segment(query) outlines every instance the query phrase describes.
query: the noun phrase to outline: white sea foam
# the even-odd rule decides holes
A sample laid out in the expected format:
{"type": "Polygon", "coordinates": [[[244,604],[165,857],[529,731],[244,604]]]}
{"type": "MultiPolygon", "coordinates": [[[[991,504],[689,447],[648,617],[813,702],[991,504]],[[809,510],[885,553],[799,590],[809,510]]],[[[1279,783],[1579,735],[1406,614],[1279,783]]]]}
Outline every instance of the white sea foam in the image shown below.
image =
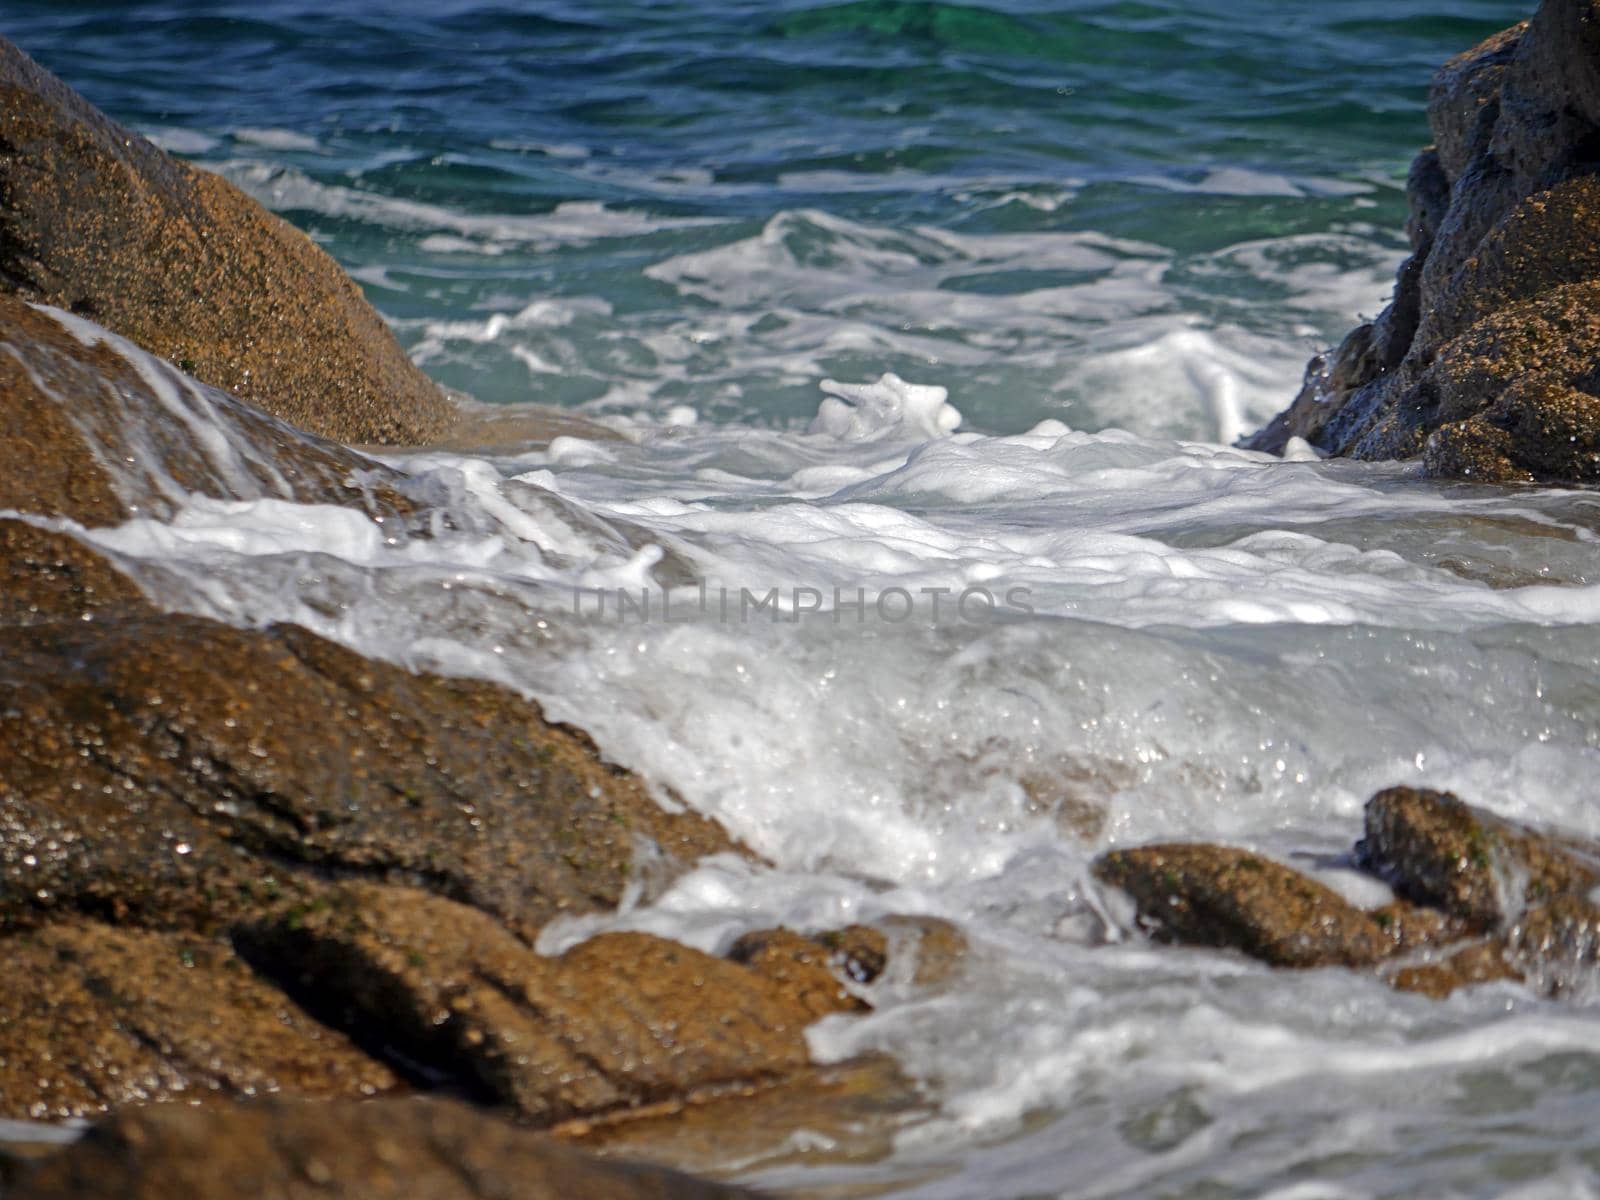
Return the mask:
{"type": "MultiPolygon", "coordinates": [[[[840,363],[882,362],[907,379],[923,373],[954,381],[953,401],[976,429],[1056,417],[1082,427],[1116,426],[1146,435],[1230,440],[1274,412],[1321,341],[1320,328],[1353,307],[1376,307],[1388,289],[1397,252],[1345,234],[1247,243],[1179,263],[1160,246],[1079,233],[961,234],[933,228],[889,229],[810,209],[778,213],[754,233],[656,259],[642,273],[693,302],[664,313],[614,313],[607,302],[567,297],[558,303],[580,310],[576,320],[529,319],[551,302],[542,295],[508,301],[477,321],[413,319],[396,322],[418,360],[438,369],[509,370],[536,386],[587,381],[605,412],[678,404],[688,388],[722,412],[770,419],[782,412],[801,419],[794,395],[840,373],[840,363]],[[1226,292],[1242,283],[1274,288],[1298,342],[1251,328],[1256,318],[1244,310],[1203,318],[1176,305],[1190,292],[1226,292]]],[[[434,234],[422,239],[421,249],[463,250],[462,234],[434,234]]]]}
{"type": "Polygon", "coordinates": [[[316,180],[295,168],[249,160],[232,160],[213,167],[262,203],[274,209],[308,211],[325,216],[356,219],[382,227],[427,233],[455,233],[493,255],[513,246],[542,250],[610,238],[635,237],[658,231],[718,224],[717,219],[657,216],[610,208],[596,201],[565,201],[546,215],[472,215],[442,206],[316,180]]]}
{"type": "Polygon", "coordinates": [[[140,132],[158,147],[172,154],[191,156],[205,155],[220,144],[217,138],[201,131],[179,127],[159,126],[140,126],[140,132]]]}
{"type": "Polygon", "coordinates": [[[303,152],[320,152],[323,148],[321,143],[314,137],[292,130],[270,127],[240,127],[230,131],[234,141],[273,150],[303,152]]]}

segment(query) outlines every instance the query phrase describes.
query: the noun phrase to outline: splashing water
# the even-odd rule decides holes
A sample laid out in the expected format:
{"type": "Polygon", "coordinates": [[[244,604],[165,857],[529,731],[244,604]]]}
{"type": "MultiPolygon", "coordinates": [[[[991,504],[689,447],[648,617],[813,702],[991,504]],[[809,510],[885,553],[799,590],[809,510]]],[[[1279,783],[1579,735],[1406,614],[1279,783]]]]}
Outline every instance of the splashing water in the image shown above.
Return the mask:
{"type": "Polygon", "coordinates": [[[1283,405],[1308,354],[1380,304],[1403,248],[1401,180],[1432,66],[1522,12],[1503,4],[907,4],[549,5],[523,16],[465,1],[440,12],[322,12],[276,0],[210,20],[132,27],[108,6],[23,5],[13,34],[112,111],[226,174],[309,229],[350,266],[425,368],[486,400],[580,404],[615,435],[479,456],[433,452],[394,459],[436,520],[428,536],[401,536],[354,513],[270,496],[227,502],[178,497],[174,514],[91,534],[169,605],[240,623],[293,620],[377,658],[507,682],[583,728],[663,797],[716,816],[772,865],[713,860],[627,913],[548,928],[548,951],[609,925],[651,929],[715,951],[754,927],[820,929],[901,912],[955,921],[974,947],[966,973],[938,990],[890,977],[870,990],[876,1012],[812,1028],[819,1058],[887,1051],[923,1088],[929,1105],[880,1164],[800,1154],[750,1166],[752,1181],[803,1195],[882,1187],[907,1196],[1583,1196],[1600,1164],[1594,1010],[1497,983],[1436,1003],[1343,971],[1275,972],[1226,954],[1151,947],[1086,869],[1104,848],[1159,838],[1217,839],[1258,847],[1373,905],[1384,889],[1344,869],[1370,791],[1400,781],[1450,787],[1504,814],[1600,834],[1585,787],[1600,750],[1600,502],[1591,493],[1436,486],[1403,466],[1269,460],[1223,444],[1283,405]],[[202,56],[229,77],[207,89],[188,77],[202,56]]]}

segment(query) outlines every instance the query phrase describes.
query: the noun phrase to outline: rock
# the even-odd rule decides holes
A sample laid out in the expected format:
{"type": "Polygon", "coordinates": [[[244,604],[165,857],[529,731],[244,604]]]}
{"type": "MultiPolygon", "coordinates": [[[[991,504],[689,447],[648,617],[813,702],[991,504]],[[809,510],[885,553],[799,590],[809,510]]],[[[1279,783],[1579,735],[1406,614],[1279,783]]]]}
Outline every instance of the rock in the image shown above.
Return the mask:
{"type": "Polygon", "coordinates": [[[862,1007],[834,983],[825,995],[811,973],[745,967],[639,932],[603,934],[553,958],[541,957],[481,912],[415,890],[349,885],[330,892],[326,902],[239,929],[235,939],[251,962],[329,1020],[370,1044],[381,1043],[432,1074],[543,1123],[682,1102],[725,1089],[770,1083],[809,1066],[803,1029],[822,1014],[862,1007]]]}
{"type": "Polygon", "coordinates": [[[151,933],[80,922],[50,926],[0,940],[10,979],[28,983],[0,990],[0,1109],[37,1121],[95,1114],[110,1106],[153,1100],[252,1095],[285,1090],[303,1096],[356,1097],[394,1089],[400,1082],[391,1070],[357,1050],[346,1037],[320,1024],[249,970],[223,943],[193,935],[151,933]]]}
{"type": "Polygon", "coordinates": [[[12,1200],[170,1200],[175,1197],[202,1197],[206,1200],[322,1200],[333,1195],[346,1200],[671,1200],[714,1200],[754,1195],[741,1189],[702,1181],[661,1168],[596,1160],[460,1103],[417,1099],[363,1103],[307,1104],[275,1100],[225,1107],[156,1106],[124,1110],[92,1128],[82,1141],[38,1163],[8,1194],[12,1200]]]}
{"type": "Polygon", "coordinates": [[[1442,960],[1412,964],[1401,967],[1389,976],[1389,984],[1399,990],[1418,993],[1434,999],[1444,999],[1461,987],[1506,980],[1520,981],[1522,977],[1507,959],[1503,942],[1498,939],[1477,942],[1457,950],[1442,960]]]}
{"type": "Polygon", "coordinates": [[[1600,859],[1593,849],[1570,839],[1538,833],[1468,805],[1450,793],[1398,786],[1375,794],[1366,806],[1364,838],[1356,850],[1366,866],[1390,882],[1403,896],[1418,903],[1433,906],[1461,919],[1469,929],[1480,933],[1498,930],[1525,907],[1568,893],[1586,891],[1600,881],[1600,859]]]}
{"type": "Polygon", "coordinates": [[[787,929],[756,931],[740,937],[728,951],[728,958],[782,978],[789,978],[830,998],[838,982],[863,986],[877,983],[889,973],[898,982],[924,988],[947,982],[964,966],[968,949],[966,938],[956,926],[943,919],[925,916],[889,915],[870,925],[855,925],[806,937],[787,929]]]}
{"type": "Polygon", "coordinates": [[[1468,929],[1462,921],[1440,910],[1421,906],[1398,900],[1370,912],[1370,916],[1389,938],[1396,954],[1404,955],[1427,948],[1458,942],[1468,935],[1468,929]]]}
{"type": "Polygon", "coordinates": [[[118,523],[136,515],[165,518],[193,492],[227,500],[274,497],[302,502],[358,505],[379,521],[402,518],[413,507],[399,492],[400,475],[375,460],[292,428],[217,390],[200,384],[129,343],[84,320],[0,295],[0,508],[75,520],[89,526],[118,523]]]}
{"type": "Polygon", "coordinates": [[[1520,914],[1505,937],[1505,959],[1533,986],[1546,994],[1594,999],[1600,979],[1600,907],[1585,895],[1564,895],[1520,914]]]}
{"type": "Polygon", "coordinates": [[[587,1150],[626,1155],[692,1172],[726,1170],[729,1163],[739,1163],[741,1171],[768,1170],[790,1163],[814,1168],[820,1163],[859,1164],[886,1159],[893,1153],[895,1135],[914,1119],[935,1115],[928,1098],[887,1056],[875,1055],[841,1064],[812,1068],[788,1079],[783,1086],[715,1096],[695,1105],[666,1107],[657,1112],[630,1113],[626,1121],[574,1120],[553,1130],[559,1136],[587,1150]]]}
{"type": "Polygon", "coordinates": [[[1492,481],[1600,482],[1600,225],[1600,50],[1591,0],[1543,0],[1533,20],[1504,32],[1444,65],[1434,80],[1428,114],[1436,144],[1419,154],[1408,181],[1412,256],[1401,269],[1392,303],[1375,323],[1358,328],[1330,355],[1313,361],[1295,403],[1244,444],[1279,453],[1290,436],[1302,436],[1329,454],[1374,459],[1421,457],[1429,474],[1492,481]]]}
{"type": "Polygon", "coordinates": [[[359,656],[294,626],[243,631],[202,618],[146,612],[116,620],[0,628],[0,681],[9,700],[0,714],[0,930],[40,923],[66,911],[158,928],[216,930],[305,881],[340,875],[418,884],[489,911],[529,938],[555,913],[613,906],[627,886],[637,844],[652,845],[685,862],[732,846],[720,829],[693,814],[665,814],[633,777],[604,765],[584,735],[545,722],[537,707],[498,685],[419,675],[359,656]]]}
{"type": "Polygon", "coordinates": [[[818,1018],[836,1011],[866,1011],[869,1006],[850,992],[842,980],[851,979],[851,968],[864,975],[875,965],[881,971],[884,951],[860,935],[869,932],[853,926],[857,933],[848,935],[858,956],[853,958],[850,950],[828,945],[823,938],[813,939],[783,928],[750,933],[738,938],[727,954],[728,960],[747,967],[780,985],[818,1018]]]}
{"type": "Polygon", "coordinates": [[[303,235],[221,178],[179,162],[109,119],[11,44],[0,38],[0,291],[86,316],[211,385],[313,433],[346,442],[417,445],[443,435],[454,421],[452,406],[435,385],[411,364],[387,328],[335,262],[303,235]]]}
{"type": "Polygon", "coordinates": [[[69,535],[13,518],[0,517],[0,626],[25,626],[56,620],[90,621],[103,615],[146,607],[143,595],[135,585],[98,553],[69,535]]]}
{"type": "Polygon", "coordinates": [[[1271,965],[1304,968],[1333,965],[1366,966],[1389,955],[1393,945],[1377,922],[1332,890],[1280,864],[1241,849],[1203,844],[1168,844],[1113,851],[1096,860],[1093,872],[1102,882],[1124,890],[1134,901],[1140,925],[1161,941],[1238,950],[1271,965]]]}
{"type": "MultiPolygon", "coordinates": [[[[639,849],[668,865],[736,847],[718,827],[692,814],[666,814],[632,776],[603,764],[583,734],[545,722],[537,707],[497,685],[419,675],[362,657],[293,626],[251,631],[155,610],[96,551],[66,535],[12,519],[0,521],[7,585],[0,616],[0,942],[9,963],[50,983],[13,992],[22,1009],[0,1008],[0,1117],[89,1112],[137,1095],[249,1092],[277,1087],[309,1094],[351,1094],[392,1080],[386,1048],[363,1043],[359,1070],[332,1048],[349,1042],[293,1014],[302,1009],[239,965],[223,940],[234,927],[323,911],[340,895],[337,879],[419,886],[482,910],[473,915],[534,963],[524,945],[553,914],[612,907],[624,893],[639,849]],[[205,1043],[171,988],[200,989],[193,1016],[215,1030],[205,1043]]],[[[749,1045],[750,1058],[717,1074],[772,1080],[804,1060],[800,1004],[751,972],[717,962],[712,969],[773,990],[786,1031],[749,1045]]],[[[623,989],[611,1004],[643,1003],[621,969],[590,948],[595,980],[623,989]]],[[[735,1019],[742,992],[705,1000],[704,1020],[735,1019]]],[[[344,997],[311,993],[305,1006],[320,1013],[344,997]]],[[[380,888],[363,894],[380,907],[399,903],[380,888]]],[[[667,1094],[660,1081],[641,1085],[651,1096],[667,1094]]]]}

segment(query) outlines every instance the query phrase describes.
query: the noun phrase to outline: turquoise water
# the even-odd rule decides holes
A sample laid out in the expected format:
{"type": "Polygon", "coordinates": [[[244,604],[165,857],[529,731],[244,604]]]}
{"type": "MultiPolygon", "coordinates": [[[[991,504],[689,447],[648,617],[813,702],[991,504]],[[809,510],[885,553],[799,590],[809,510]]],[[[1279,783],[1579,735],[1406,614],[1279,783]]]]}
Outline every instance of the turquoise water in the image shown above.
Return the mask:
{"type": "Polygon", "coordinates": [[[1382,303],[1402,243],[1404,166],[1426,135],[1422,114],[1428,76],[1441,60],[1522,14],[1510,3],[1039,2],[956,5],[897,1],[692,3],[106,4],[8,3],[4,30],[112,114],[243,184],[314,235],[355,273],[430,373],[484,400],[693,408],[712,420],[781,423],[810,417],[821,377],[870,378],[885,370],[949,386],[970,427],[1015,433],[1049,415],[1075,425],[1218,436],[1281,405],[1305,356],[1382,303]],[[1127,356],[1154,369],[1145,391],[1128,386],[1127,356]]]}

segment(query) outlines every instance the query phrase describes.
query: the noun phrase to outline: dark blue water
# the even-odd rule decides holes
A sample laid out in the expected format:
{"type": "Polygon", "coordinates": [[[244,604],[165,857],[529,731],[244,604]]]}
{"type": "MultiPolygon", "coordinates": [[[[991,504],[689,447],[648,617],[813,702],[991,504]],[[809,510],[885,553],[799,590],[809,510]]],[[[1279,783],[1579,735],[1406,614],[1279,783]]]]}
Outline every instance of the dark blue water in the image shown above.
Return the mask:
{"type": "Polygon", "coordinates": [[[1429,74],[1446,57],[1522,14],[1522,5],[1493,2],[1003,2],[984,6],[865,0],[854,2],[364,3],[12,3],[0,28],[113,115],[229,175],[311,232],[354,271],[428,371],[483,399],[662,409],[684,404],[715,420],[794,421],[813,412],[821,377],[874,377],[883,369],[948,386],[976,427],[1015,431],[1049,415],[1083,426],[1221,436],[1279,406],[1305,356],[1383,300],[1401,245],[1403,168],[1427,135],[1422,113],[1429,74]]]}

